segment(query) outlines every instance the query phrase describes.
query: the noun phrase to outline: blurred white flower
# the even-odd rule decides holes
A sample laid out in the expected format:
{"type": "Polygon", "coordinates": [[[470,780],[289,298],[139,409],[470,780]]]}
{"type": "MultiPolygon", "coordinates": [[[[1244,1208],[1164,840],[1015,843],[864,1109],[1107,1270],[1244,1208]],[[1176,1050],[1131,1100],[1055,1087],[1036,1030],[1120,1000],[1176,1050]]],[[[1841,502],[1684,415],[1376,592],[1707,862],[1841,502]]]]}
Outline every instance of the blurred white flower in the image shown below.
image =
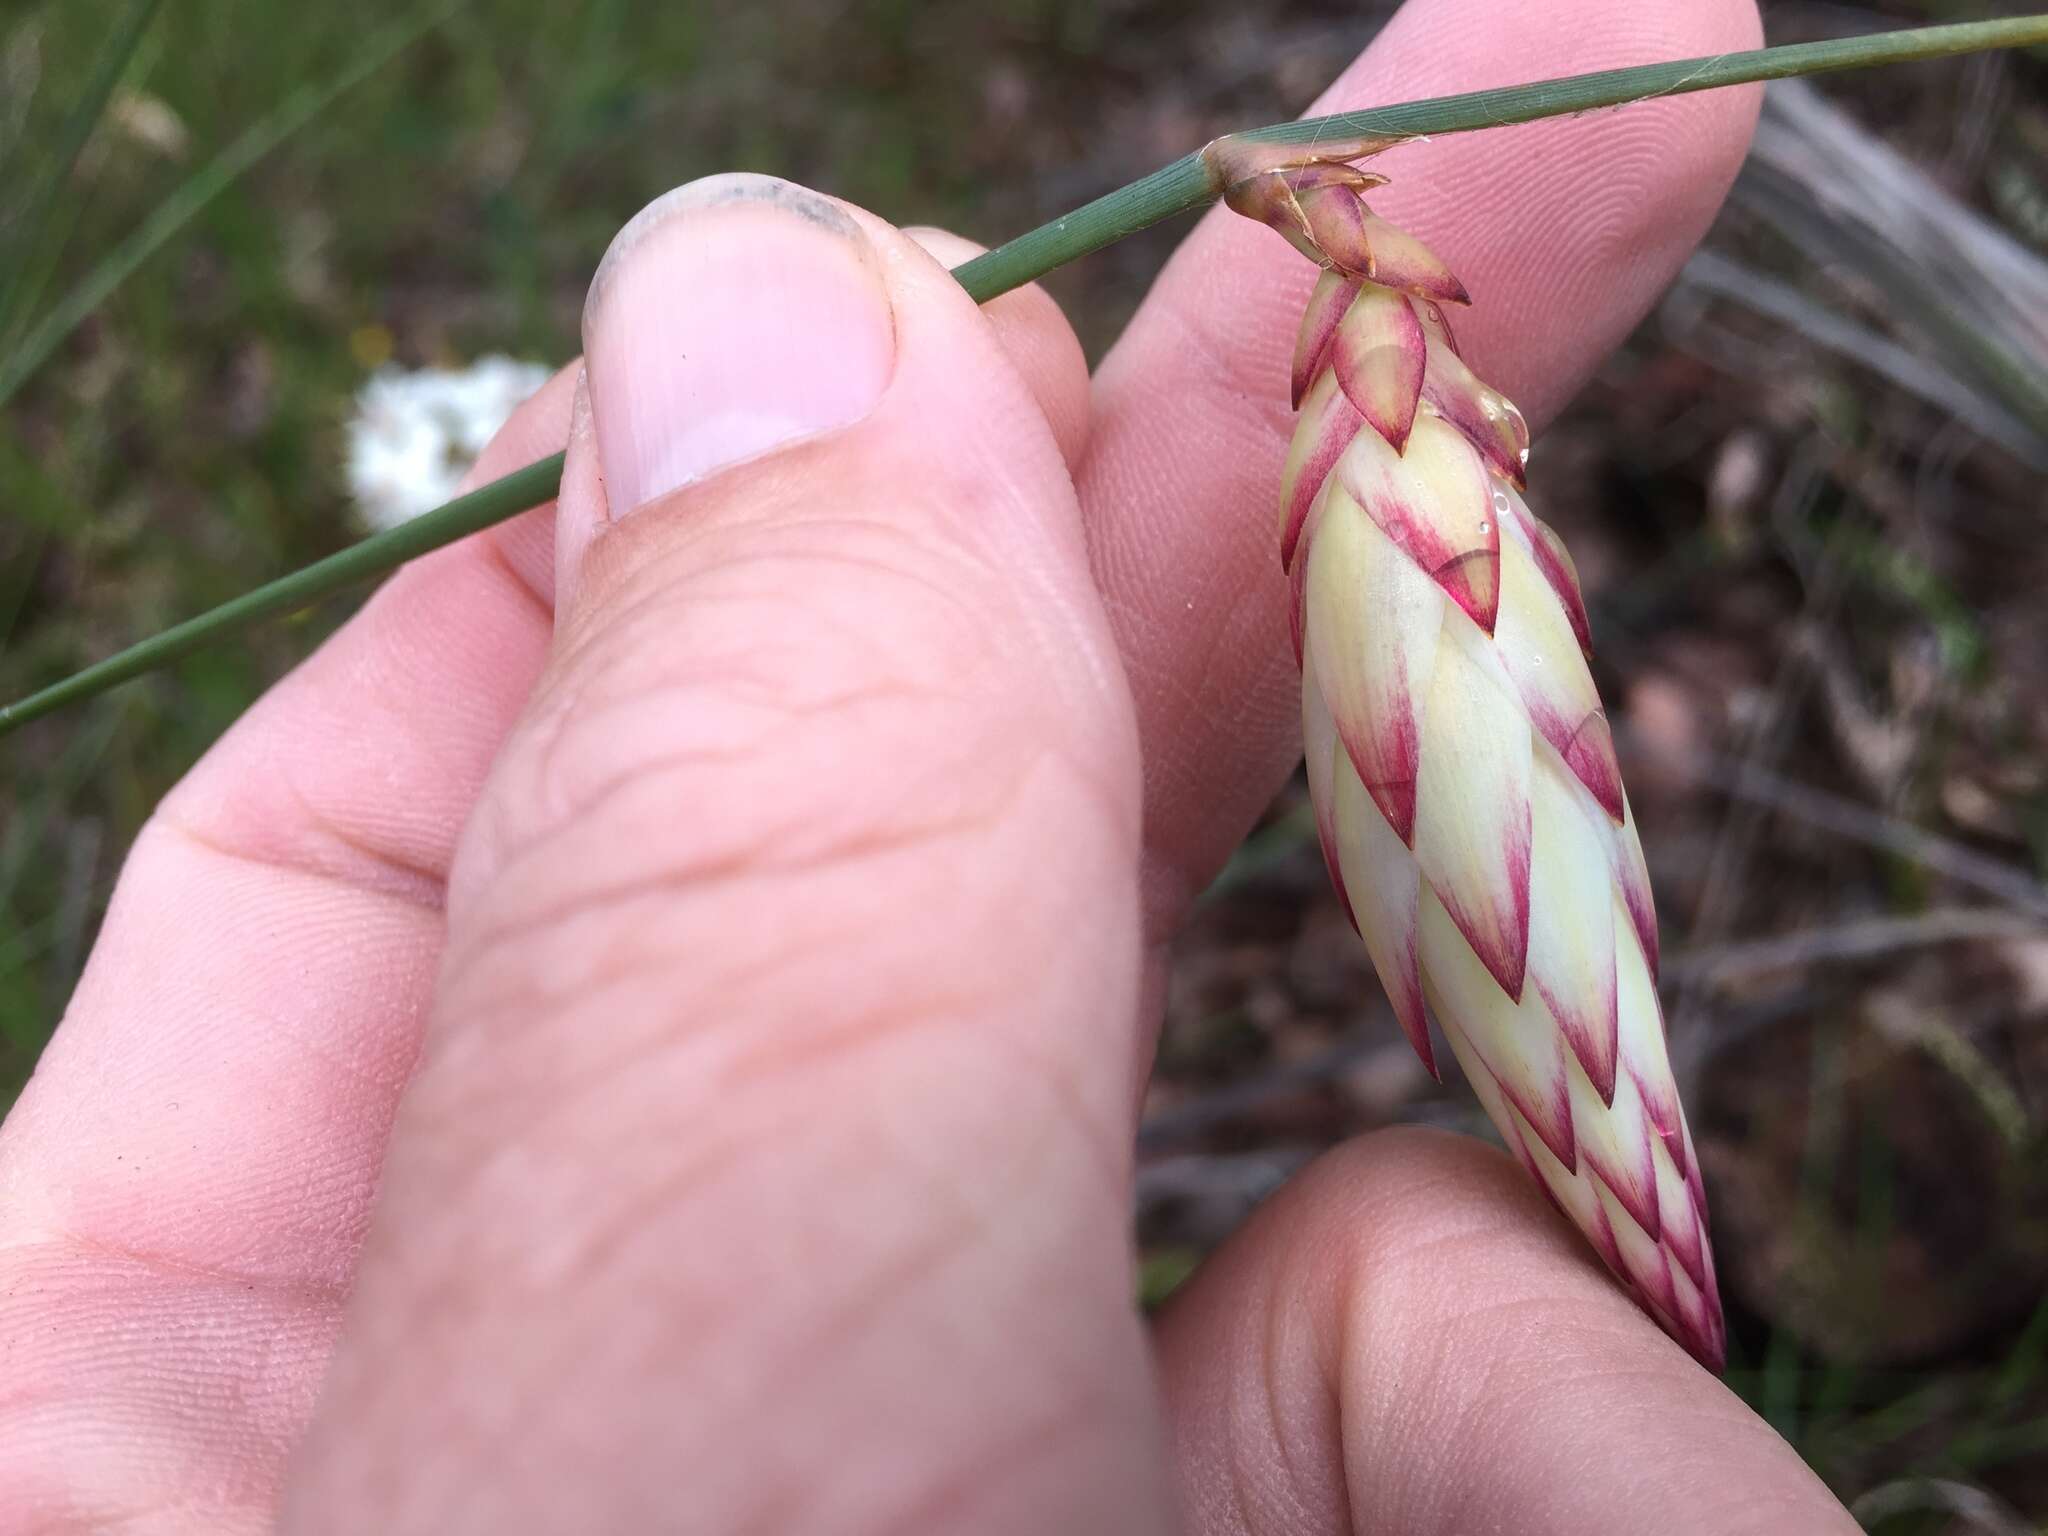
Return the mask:
{"type": "Polygon", "coordinates": [[[348,427],[348,477],[360,519],[374,530],[394,527],[450,499],[478,455],[515,409],[550,377],[550,368],[492,354],[461,370],[380,368],[358,393],[355,416],[348,427]]]}

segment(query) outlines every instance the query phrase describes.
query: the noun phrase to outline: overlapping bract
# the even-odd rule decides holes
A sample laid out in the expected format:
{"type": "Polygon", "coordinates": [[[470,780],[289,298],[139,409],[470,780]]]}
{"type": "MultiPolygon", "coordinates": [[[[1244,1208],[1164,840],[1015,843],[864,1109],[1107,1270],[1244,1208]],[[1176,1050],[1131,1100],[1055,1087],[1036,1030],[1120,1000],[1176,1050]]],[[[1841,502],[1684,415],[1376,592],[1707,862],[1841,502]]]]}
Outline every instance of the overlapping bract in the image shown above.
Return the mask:
{"type": "Polygon", "coordinates": [[[1325,268],[1306,309],[1294,362],[1293,395],[1301,414],[1282,483],[1282,556],[1292,584],[1294,642],[1302,670],[1307,766],[1325,860],[1406,1033],[1432,1072],[1431,1013],[1510,1149],[1668,1332],[1717,1370],[1726,1345],[1699,1170],[1672,1079],[1656,988],[1657,930],[1645,865],[1588,661],[1591,636],[1576,574],[1562,543],[1522,502],[1528,432],[1518,410],[1464,365],[1441,305],[1467,302],[1462,285],[1423,244],[1371,213],[1362,196],[1382,180],[1329,157],[1369,152],[1347,144],[1303,164],[1269,150],[1228,163],[1230,205],[1272,225],[1325,268]]]}

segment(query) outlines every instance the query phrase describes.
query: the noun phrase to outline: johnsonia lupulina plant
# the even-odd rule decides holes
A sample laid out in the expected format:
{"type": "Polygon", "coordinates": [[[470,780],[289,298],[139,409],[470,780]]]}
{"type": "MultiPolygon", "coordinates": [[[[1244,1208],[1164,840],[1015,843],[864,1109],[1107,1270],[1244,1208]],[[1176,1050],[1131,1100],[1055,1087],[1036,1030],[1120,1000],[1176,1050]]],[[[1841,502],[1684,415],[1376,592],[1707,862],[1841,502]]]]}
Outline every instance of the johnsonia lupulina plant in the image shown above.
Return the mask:
{"type": "Polygon", "coordinates": [[[1529,431],[1513,403],[1481,381],[1461,358],[1444,307],[1470,302],[1452,271],[1418,240],[1373,213],[1366,196],[1386,180],[1353,164],[1391,141],[1355,139],[1314,149],[1224,139],[1209,149],[1233,209],[1270,225],[1323,268],[1308,302],[1294,358],[1292,396],[1300,415],[1281,482],[1280,556],[1290,582],[1293,641],[1302,674],[1306,767],[1325,862],[1404,1031],[1432,1073],[1431,1014],[1510,1150],[1643,1305],[1691,1354],[1718,1371],[1726,1344],[1699,1168],[1673,1080],[1657,993],[1658,938],[1649,880],[1606,717],[1589,671],[1590,627],[1573,564],[1561,540],[1523,502],[1529,431]]]}

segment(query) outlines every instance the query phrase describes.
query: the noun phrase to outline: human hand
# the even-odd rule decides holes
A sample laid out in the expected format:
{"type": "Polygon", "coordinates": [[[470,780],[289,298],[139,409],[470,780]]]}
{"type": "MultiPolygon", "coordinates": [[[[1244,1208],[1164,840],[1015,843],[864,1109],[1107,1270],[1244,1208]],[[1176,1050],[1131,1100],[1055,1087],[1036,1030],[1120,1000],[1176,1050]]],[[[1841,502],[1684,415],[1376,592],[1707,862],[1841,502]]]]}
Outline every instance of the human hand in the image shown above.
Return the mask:
{"type": "MultiPolygon", "coordinates": [[[[1148,1338],[1130,1303],[1129,1147],[1167,935],[1294,761],[1296,696],[1269,510],[1287,430],[1286,357],[1311,271],[1269,234],[1219,215],[1192,236],[1091,388],[1065,322],[1036,290],[975,310],[932,257],[879,221],[779,183],[703,182],[634,221],[593,288],[584,396],[565,372],[492,445],[483,477],[571,444],[560,507],[414,565],[222,740],[140,837],[73,1008],[0,1139],[0,1530],[260,1531],[319,1530],[1168,1529],[1219,1531],[1852,1530],[1793,1453],[1644,1319],[1497,1152],[1433,1135],[1370,1137],[1318,1163],[1203,1270],[1148,1338]]],[[[1726,93],[1404,149],[1379,204],[1445,254],[1482,300],[1460,332],[1467,352],[1541,423],[1657,295],[1711,216],[1745,144],[1754,99],[1726,93]]],[[[1750,44],[1749,0],[1415,0],[1323,104],[1330,108],[1750,44]]]]}

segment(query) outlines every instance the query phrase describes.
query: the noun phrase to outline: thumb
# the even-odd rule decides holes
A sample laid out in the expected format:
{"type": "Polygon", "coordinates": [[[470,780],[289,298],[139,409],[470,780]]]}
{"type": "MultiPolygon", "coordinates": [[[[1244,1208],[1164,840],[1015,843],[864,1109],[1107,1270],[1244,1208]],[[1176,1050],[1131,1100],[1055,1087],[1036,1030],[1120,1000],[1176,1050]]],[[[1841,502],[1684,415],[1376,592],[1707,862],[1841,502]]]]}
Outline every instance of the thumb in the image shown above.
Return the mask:
{"type": "Polygon", "coordinates": [[[1157,1529],[1163,1473],[1143,1338],[1130,1304],[1127,1197],[1138,949],[1138,774],[1130,704],[1087,570],[1074,496],[1053,431],[982,314],[922,248],[871,217],[780,182],[729,176],[682,189],[634,220],[605,261],[585,313],[586,377],[560,503],[564,571],[552,659],[468,826],[450,887],[448,948],[424,1059],[399,1118],[347,1328],[291,1506],[311,1527],[411,1529],[459,1507],[467,1528],[626,1529],[670,1523],[676,1488],[688,1488],[691,1528],[927,1529],[959,1516],[1083,1529],[1157,1529]]]}

